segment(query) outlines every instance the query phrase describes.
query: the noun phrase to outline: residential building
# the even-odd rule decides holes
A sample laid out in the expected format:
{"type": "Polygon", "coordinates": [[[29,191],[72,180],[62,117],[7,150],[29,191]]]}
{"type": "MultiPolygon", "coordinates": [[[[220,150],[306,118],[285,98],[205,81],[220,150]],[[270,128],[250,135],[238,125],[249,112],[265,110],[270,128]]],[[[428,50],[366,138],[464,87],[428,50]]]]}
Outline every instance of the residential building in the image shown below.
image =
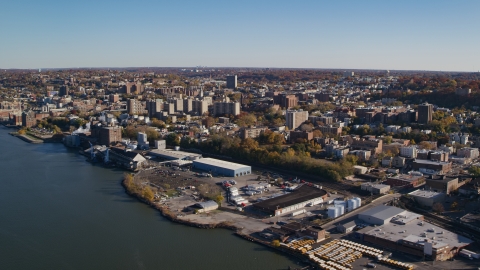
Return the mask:
{"type": "Polygon", "coordinates": [[[283,108],[286,108],[287,110],[298,105],[298,97],[297,97],[294,95],[281,94],[273,97],[274,99],[274,104],[278,104],[279,105],[283,108]]]}
{"type": "Polygon", "coordinates": [[[316,128],[321,131],[323,134],[327,134],[340,135],[342,134],[342,127],[338,127],[330,125],[328,126],[320,126],[316,128]]]}
{"type": "Polygon", "coordinates": [[[308,119],[308,111],[298,110],[287,110],[285,115],[286,119],[286,126],[290,129],[288,130],[293,130],[297,128],[308,119]]]}
{"type": "Polygon", "coordinates": [[[418,105],[418,123],[425,124],[427,124],[432,121],[433,113],[433,106],[432,104],[424,103],[420,105],[418,105]]]}
{"type": "Polygon", "coordinates": [[[416,158],[417,156],[417,150],[416,146],[405,146],[400,148],[400,156],[408,158],[416,158]]]}
{"type": "Polygon", "coordinates": [[[192,103],[192,114],[196,114],[194,115],[200,116],[207,112],[208,112],[208,101],[202,100],[193,100],[192,103]]]}
{"type": "Polygon", "coordinates": [[[227,76],[226,79],[226,87],[230,89],[236,89],[237,87],[237,75],[230,75],[232,76],[227,76]]]}
{"type": "Polygon", "coordinates": [[[144,105],[140,100],[134,99],[129,99],[127,102],[127,113],[131,115],[140,115],[146,113],[146,111],[144,105]]]}
{"type": "Polygon", "coordinates": [[[156,114],[161,112],[163,109],[163,100],[161,99],[154,99],[150,100],[147,100],[146,104],[146,108],[148,112],[149,117],[156,117],[156,114]]]}
{"type": "Polygon", "coordinates": [[[240,131],[240,137],[243,139],[252,138],[256,138],[263,132],[268,128],[266,127],[251,127],[247,128],[242,128],[240,131]]]}
{"type": "Polygon", "coordinates": [[[352,150],[368,150],[372,152],[373,155],[378,154],[382,152],[383,146],[383,142],[381,139],[377,139],[373,137],[368,137],[370,138],[363,138],[361,139],[355,138],[352,142],[351,146],[352,150]]]}
{"type": "Polygon", "coordinates": [[[68,95],[69,91],[69,89],[67,85],[62,85],[59,90],[59,96],[62,97],[68,95]]]}
{"type": "Polygon", "coordinates": [[[235,116],[240,114],[240,103],[238,102],[215,102],[213,105],[213,114],[216,115],[228,115],[230,114],[235,116]]]}
{"type": "Polygon", "coordinates": [[[114,103],[118,102],[119,100],[119,95],[117,94],[110,94],[109,97],[109,102],[114,103]]]}
{"type": "Polygon", "coordinates": [[[309,141],[313,139],[313,132],[299,131],[290,131],[290,136],[289,141],[293,143],[300,139],[303,140],[309,141]]]}
{"type": "Polygon", "coordinates": [[[477,148],[472,148],[467,147],[457,150],[457,156],[466,158],[475,159],[479,157],[479,149],[477,148]]]}
{"type": "Polygon", "coordinates": [[[471,89],[465,88],[457,88],[455,93],[457,94],[455,95],[465,96],[469,96],[467,95],[471,94],[471,89]]]}
{"type": "Polygon", "coordinates": [[[321,102],[328,102],[330,99],[330,94],[328,93],[316,93],[315,95],[315,99],[316,99],[321,102]]]}

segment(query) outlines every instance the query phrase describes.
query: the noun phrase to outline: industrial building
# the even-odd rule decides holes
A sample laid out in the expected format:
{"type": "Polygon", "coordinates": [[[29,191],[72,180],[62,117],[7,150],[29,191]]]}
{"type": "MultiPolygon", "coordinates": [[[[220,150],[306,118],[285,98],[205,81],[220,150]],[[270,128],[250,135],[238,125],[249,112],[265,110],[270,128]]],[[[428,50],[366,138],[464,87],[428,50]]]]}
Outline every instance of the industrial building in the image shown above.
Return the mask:
{"type": "Polygon", "coordinates": [[[361,189],[372,193],[373,194],[385,194],[389,192],[390,188],[390,186],[388,185],[380,184],[376,184],[368,182],[366,183],[361,184],[361,189]]]}
{"type": "Polygon", "coordinates": [[[352,221],[342,224],[338,224],[336,227],[337,231],[341,232],[342,233],[348,233],[353,231],[353,230],[357,225],[356,221],[352,221]]]}
{"type": "Polygon", "coordinates": [[[195,209],[200,213],[205,212],[207,212],[218,209],[219,206],[218,205],[215,201],[210,200],[208,201],[196,203],[193,207],[195,209]]]}
{"type": "Polygon", "coordinates": [[[187,152],[163,149],[154,149],[149,152],[149,155],[159,157],[165,160],[192,160],[201,159],[203,155],[199,154],[187,152]]]}
{"type": "Polygon", "coordinates": [[[432,207],[435,203],[439,202],[443,202],[445,198],[445,193],[443,193],[427,190],[417,190],[410,193],[409,194],[419,205],[428,207],[432,207]]]}
{"type": "Polygon", "coordinates": [[[391,176],[387,177],[386,184],[396,187],[413,188],[417,187],[421,185],[425,184],[425,178],[424,178],[422,173],[417,172],[419,173],[411,172],[413,173],[405,174],[400,174],[395,176],[391,176]]]}
{"type": "Polygon", "coordinates": [[[450,177],[443,175],[430,175],[426,180],[425,190],[426,189],[431,190],[437,192],[443,192],[447,194],[450,194],[450,192],[457,190],[459,186],[460,186],[458,177],[450,177]]]}
{"type": "Polygon", "coordinates": [[[244,175],[251,174],[252,171],[251,166],[244,165],[230,162],[211,158],[204,158],[200,159],[193,160],[192,168],[199,169],[199,170],[208,171],[212,173],[233,177],[244,175]]]}
{"type": "Polygon", "coordinates": [[[359,218],[368,223],[376,225],[375,228],[367,227],[358,232],[362,237],[364,241],[392,250],[401,252],[431,260],[438,260],[443,261],[451,258],[457,254],[460,250],[473,242],[467,238],[424,221],[422,215],[403,210],[392,206],[385,206],[381,205],[359,214],[359,218]]]}
{"type": "Polygon", "coordinates": [[[450,162],[438,162],[434,161],[417,159],[412,164],[412,169],[420,172],[426,174],[441,174],[448,173],[452,168],[452,163],[450,162]]]}
{"type": "Polygon", "coordinates": [[[253,208],[254,207],[273,216],[278,216],[283,215],[304,207],[310,204],[315,204],[319,202],[323,202],[328,196],[326,191],[322,189],[317,188],[306,185],[303,185],[291,192],[284,195],[279,196],[272,198],[253,204],[253,208]]]}
{"type": "Polygon", "coordinates": [[[405,211],[405,210],[398,208],[389,206],[381,205],[374,208],[372,208],[359,214],[358,217],[361,220],[367,223],[377,225],[381,225],[388,224],[392,218],[400,214],[405,211]]]}

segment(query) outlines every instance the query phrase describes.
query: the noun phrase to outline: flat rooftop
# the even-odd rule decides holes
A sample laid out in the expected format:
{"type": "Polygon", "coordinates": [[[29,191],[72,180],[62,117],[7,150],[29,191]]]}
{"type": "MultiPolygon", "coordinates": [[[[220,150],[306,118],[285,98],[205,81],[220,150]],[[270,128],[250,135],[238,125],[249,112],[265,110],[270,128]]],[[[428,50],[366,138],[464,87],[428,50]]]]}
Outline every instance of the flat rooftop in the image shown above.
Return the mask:
{"type": "Polygon", "coordinates": [[[441,193],[429,190],[416,190],[414,191],[409,193],[409,195],[426,198],[434,198],[438,196],[443,196],[443,194],[441,193]]]}
{"type": "Polygon", "coordinates": [[[403,225],[409,223],[422,217],[422,215],[415,213],[406,211],[402,213],[398,215],[397,215],[391,219],[391,222],[394,223],[403,225]]]}
{"type": "Polygon", "coordinates": [[[391,223],[378,226],[364,233],[366,235],[376,236],[394,242],[404,239],[408,241],[420,241],[418,240],[427,238],[431,241],[448,244],[451,247],[462,247],[468,245],[474,241],[467,238],[439,227],[430,223],[423,221],[411,222],[403,225],[391,223]]]}
{"type": "Polygon", "coordinates": [[[252,205],[256,207],[265,210],[273,212],[279,208],[283,208],[300,203],[306,201],[325,196],[327,193],[325,190],[316,188],[315,187],[311,187],[307,185],[303,185],[296,189],[292,192],[287,194],[269,199],[254,204],[252,205]]]}
{"type": "Polygon", "coordinates": [[[388,177],[388,179],[397,180],[405,181],[407,182],[411,182],[417,180],[421,178],[423,178],[423,176],[417,175],[400,174],[400,175],[388,177]]]}
{"type": "Polygon", "coordinates": [[[417,159],[413,162],[415,163],[422,164],[439,165],[445,165],[451,163],[449,162],[433,161],[429,160],[417,159]]]}
{"type": "Polygon", "coordinates": [[[200,154],[192,153],[181,151],[170,150],[164,149],[154,149],[149,152],[150,156],[151,155],[173,160],[180,159],[184,159],[190,157],[196,158],[200,158],[203,156],[200,154]]]}
{"type": "Polygon", "coordinates": [[[194,160],[193,164],[197,163],[204,164],[217,167],[226,168],[234,170],[238,169],[242,169],[246,167],[251,167],[249,166],[240,164],[226,161],[210,158],[201,158],[203,159],[194,160]]]}
{"type": "Polygon", "coordinates": [[[396,207],[390,206],[380,205],[378,206],[370,209],[359,214],[360,215],[370,216],[381,220],[388,220],[406,211],[404,210],[396,207]]]}

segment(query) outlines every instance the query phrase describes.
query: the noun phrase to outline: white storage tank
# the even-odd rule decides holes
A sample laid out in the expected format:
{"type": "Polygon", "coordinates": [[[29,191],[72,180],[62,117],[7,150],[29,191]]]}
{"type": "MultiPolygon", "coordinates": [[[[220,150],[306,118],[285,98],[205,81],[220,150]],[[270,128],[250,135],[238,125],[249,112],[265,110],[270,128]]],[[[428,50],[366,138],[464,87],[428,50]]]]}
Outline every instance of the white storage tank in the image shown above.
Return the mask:
{"type": "Polygon", "coordinates": [[[338,209],[339,215],[337,216],[343,215],[345,212],[345,206],[343,205],[338,205],[334,206],[338,209]]]}
{"type": "Polygon", "coordinates": [[[361,206],[361,198],[357,197],[353,199],[357,201],[357,202],[356,206],[359,207],[361,206]]]}
{"type": "Polygon", "coordinates": [[[331,218],[337,218],[339,216],[338,213],[338,209],[335,207],[329,207],[327,210],[328,217],[331,218]]]}

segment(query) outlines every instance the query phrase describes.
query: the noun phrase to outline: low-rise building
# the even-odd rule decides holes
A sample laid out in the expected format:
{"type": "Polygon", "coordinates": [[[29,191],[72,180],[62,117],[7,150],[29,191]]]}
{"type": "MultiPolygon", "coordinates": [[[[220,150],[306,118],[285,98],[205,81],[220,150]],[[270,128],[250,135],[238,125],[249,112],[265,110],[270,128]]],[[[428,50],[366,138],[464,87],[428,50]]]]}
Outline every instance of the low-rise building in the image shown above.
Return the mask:
{"type": "Polygon", "coordinates": [[[443,192],[446,194],[451,194],[449,193],[458,189],[459,185],[458,177],[450,177],[443,175],[432,175],[426,179],[426,184],[425,189],[437,192],[443,192]]]}
{"type": "Polygon", "coordinates": [[[363,236],[363,241],[378,245],[390,250],[402,252],[422,258],[438,261],[445,261],[457,255],[460,250],[473,242],[472,240],[424,221],[424,216],[391,206],[378,206],[359,214],[359,218],[368,223],[377,225],[375,228],[362,230],[363,236]],[[372,219],[375,223],[369,222],[372,219]]]}
{"type": "Polygon", "coordinates": [[[193,160],[192,168],[210,172],[213,173],[233,177],[237,177],[243,175],[251,174],[251,166],[244,165],[226,161],[210,158],[203,158],[201,159],[193,160]]]}
{"type": "Polygon", "coordinates": [[[325,190],[313,187],[306,185],[302,185],[302,186],[289,193],[262,201],[257,203],[253,204],[253,208],[254,207],[273,216],[278,216],[286,214],[302,208],[311,203],[315,204],[319,202],[323,202],[328,196],[327,192],[325,190]]]}
{"type": "Polygon", "coordinates": [[[373,194],[385,194],[389,192],[390,188],[390,186],[389,185],[381,184],[375,184],[369,182],[361,184],[361,189],[372,193],[373,194]]]}
{"type": "Polygon", "coordinates": [[[268,128],[266,127],[251,127],[247,128],[242,128],[240,131],[240,137],[243,139],[251,138],[255,138],[259,137],[261,133],[265,131],[268,128]]]}
{"type": "Polygon", "coordinates": [[[386,184],[390,185],[391,186],[409,188],[414,188],[422,185],[425,184],[425,179],[423,175],[405,174],[399,174],[401,175],[391,176],[387,177],[386,184]]]}
{"type": "Polygon", "coordinates": [[[434,204],[438,202],[442,203],[444,201],[445,197],[445,193],[438,192],[427,190],[416,190],[407,194],[414,199],[419,205],[427,207],[432,207],[433,205],[434,204]]]}
{"type": "Polygon", "coordinates": [[[426,160],[416,159],[412,164],[412,169],[418,171],[419,171],[425,174],[445,174],[449,172],[452,168],[452,163],[450,162],[441,162],[426,160]]]}

